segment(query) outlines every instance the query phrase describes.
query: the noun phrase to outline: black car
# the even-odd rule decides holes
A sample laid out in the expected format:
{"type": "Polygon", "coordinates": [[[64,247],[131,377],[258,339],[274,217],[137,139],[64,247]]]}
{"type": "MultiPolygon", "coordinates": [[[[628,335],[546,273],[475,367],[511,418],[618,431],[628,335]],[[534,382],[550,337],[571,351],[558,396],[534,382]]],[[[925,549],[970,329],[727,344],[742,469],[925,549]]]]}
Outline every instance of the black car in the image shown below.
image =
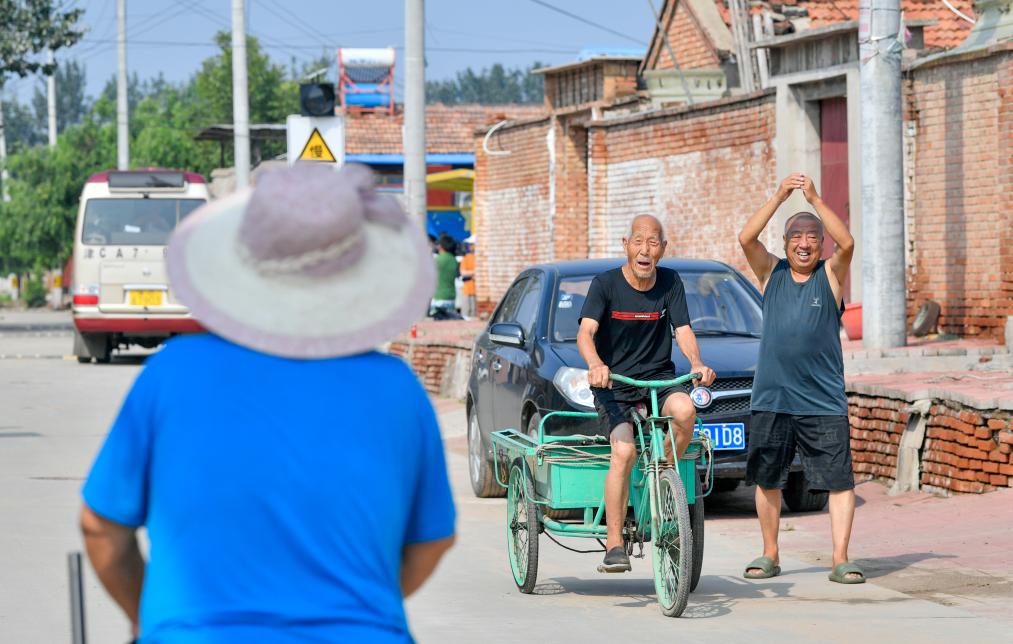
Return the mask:
{"type": "MultiPolygon", "coordinates": [[[[576,340],[580,312],[591,281],[598,273],[621,266],[622,259],[600,259],[534,265],[518,275],[497,306],[485,331],[475,340],[467,399],[470,480],[478,497],[500,496],[506,491],[497,484],[492,462],[491,431],[515,427],[534,436],[543,415],[553,410],[594,411],[592,395],[586,381],[586,364],[577,351],[576,340]]],[[[703,260],[663,259],[660,266],[676,270],[683,280],[692,327],[697,337],[703,361],[717,373],[717,380],[707,389],[685,384],[715,448],[715,490],[733,490],[744,477],[751,390],[762,326],[761,295],[739,272],[722,262],[703,260]]],[[[785,494],[786,505],[794,511],[820,510],[826,502],[826,493],[810,493],[796,459],[785,494]]],[[[548,433],[602,434],[598,419],[566,420],[570,421],[546,424],[548,433]]],[[[688,362],[673,342],[673,360],[679,375],[688,372],[688,362]]]]}

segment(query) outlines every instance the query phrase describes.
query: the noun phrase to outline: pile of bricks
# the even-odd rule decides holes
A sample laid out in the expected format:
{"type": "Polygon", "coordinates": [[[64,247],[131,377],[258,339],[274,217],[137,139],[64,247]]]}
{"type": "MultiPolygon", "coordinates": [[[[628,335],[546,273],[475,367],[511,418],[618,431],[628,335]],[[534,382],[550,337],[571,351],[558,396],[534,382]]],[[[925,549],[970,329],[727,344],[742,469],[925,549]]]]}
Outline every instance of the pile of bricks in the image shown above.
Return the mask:
{"type": "Polygon", "coordinates": [[[937,402],[930,410],[923,455],[922,485],[960,492],[983,492],[1010,485],[1013,480],[1013,433],[1009,414],[989,413],[968,409],[950,402],[937,402]]]}
{"type": "Polygon", "coordinates": [[[898,448],[900,439],[908,420],[908,414],[905,410],[909,405],[907,401],[854,394],[849,396],[849,418],[851,429],[851,444],[854,473],[861,478],[894,479],[896,474],[898,448]]]}
{"type": "Polygon", "coordinates": [[[463,351],[470,353],[470,348],[451,345],[425,343],[402,341],[391,342],[388,352],[405,360],[411,367],[428,392],[437,395],[441,394],[444,381],[444,375],[447,368],[453,365],[457,355],[463,351]]]}
{"type": "MultiPolygon", "coordinates": [[[[920,483],[923,489],[945,493],[982,493],[1002,487],[1013,487],[1013,430],[1010,413],[998,410],[990,411],[976,410],[956,402],[934,400],[927,417],[925,440],[922,447],[920,483]]],[[[848,397],[854,471],[859,478],[874,478],[892,481],[896,476],[898,448],[909,419],[908,401],[890,398],[853,394],[848,397]]]]}
{"type": "Polygon", "coordinates": [[[458,389],[459,382],[451,382],[451,375],[462,375],[448,373],[462,360],[470,364],[471,351],[474,339],[481,331],[485,324],[481,321],[440,321],[427,320],[417,323],[413,338],[411,334],[402,335],[391,342],[386,350],[389,354],[399,356],[409,364],[427,391],[432,394],[457,397],[461,393],[458,389]]]}

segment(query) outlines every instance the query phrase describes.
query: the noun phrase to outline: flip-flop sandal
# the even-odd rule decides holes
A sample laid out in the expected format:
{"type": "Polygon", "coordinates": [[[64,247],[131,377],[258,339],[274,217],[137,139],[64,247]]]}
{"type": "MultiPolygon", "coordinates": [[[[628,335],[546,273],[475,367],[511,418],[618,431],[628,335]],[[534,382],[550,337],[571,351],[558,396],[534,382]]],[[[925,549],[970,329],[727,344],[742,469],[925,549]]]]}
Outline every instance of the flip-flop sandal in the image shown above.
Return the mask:
{"type": "Polygon", "coordinates": [[[856,564],[849,562],[844,562],[834,567],[828,578],[830,581],[843,584],[861,584],[866,582],[866,578],[864,572],[856,564]],[[848,577],[849,574],[855,574],[860,575],[857,577],[848,577]]]}
{"type": "Polygon", "coordinates": [[[779,575],[781,571],[780,566],[776,564],[771,558],[764,556],[760,556],[748,564],[743,573],[743,577],[747,579],[765,579],[774,577],[779,575]],[[750,572],[751,569],[759,569],[761,572],[750,572]]]}

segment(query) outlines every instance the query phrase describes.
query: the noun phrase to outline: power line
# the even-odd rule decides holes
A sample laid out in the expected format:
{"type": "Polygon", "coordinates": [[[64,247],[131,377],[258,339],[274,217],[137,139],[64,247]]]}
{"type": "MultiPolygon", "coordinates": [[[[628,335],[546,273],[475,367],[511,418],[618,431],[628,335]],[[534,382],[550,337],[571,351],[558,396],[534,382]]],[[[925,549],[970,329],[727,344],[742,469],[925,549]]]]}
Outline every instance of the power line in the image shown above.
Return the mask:
{"type": "MultiPolygon", "coordinates": [[[[427,52],[483,53],[549,53],[572,54],[577,53],[572,49],[545,49],[519,48],[514,49],[502,48],[466,48],[444,47],[426,47],[427,52]]],[[[130,45],[158,47],[218,47],[214,42],[188,41],[138,40],[133,40],[130,45]]],[[[322,45],[293,45],[281,43],[274,43],[269,41],[261,44],[265,48],[288,50],[320,50],[322,45]]],[[[100,42],[104,44],[109,43],[115,44],[114,40],[98,40],[85,38],[83,42],[95,43],[100,42]]],[[[395,46],[394,49],[403,50],[403,46],[395,46]]]]}
{"type": "Polygon", "coordinates": [[[636,43],[646,47],[647,43],[639,39],[623,33],[614,30],[606,26],[589,20],[577,14],[572,13],[542,0],[530,0],[531,2],[555,12],[564,15],[580,22],[636,43]]]}
{"type": "Polygon", "coordinates": [[[273,9],[266,0],[255,3],[257,4],[288,24],[301,31],[312,39],[318,39],[326,43],[331,39],[319,31],[312,25],[304,20],[298,15],[293,13],[288,16],[279,13],[273,9]]]}

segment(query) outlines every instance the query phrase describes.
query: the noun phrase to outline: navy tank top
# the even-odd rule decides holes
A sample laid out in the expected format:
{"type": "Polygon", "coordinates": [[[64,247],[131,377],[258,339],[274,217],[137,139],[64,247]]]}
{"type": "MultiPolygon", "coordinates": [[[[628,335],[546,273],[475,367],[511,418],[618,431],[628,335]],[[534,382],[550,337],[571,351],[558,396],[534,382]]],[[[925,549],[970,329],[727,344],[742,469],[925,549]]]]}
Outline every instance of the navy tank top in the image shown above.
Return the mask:
{"type": "Polygon", "coordinates": [[[841,312],[831,288],[822,259],[807,280],[799,284],[793,279],[787,259],[780,259],[771,274],[763,294],[763,330],[753,387],[751,410],[811,416],[847,415],[848,407],[844,389],[843,355],[840,338],[841,312]]]}

